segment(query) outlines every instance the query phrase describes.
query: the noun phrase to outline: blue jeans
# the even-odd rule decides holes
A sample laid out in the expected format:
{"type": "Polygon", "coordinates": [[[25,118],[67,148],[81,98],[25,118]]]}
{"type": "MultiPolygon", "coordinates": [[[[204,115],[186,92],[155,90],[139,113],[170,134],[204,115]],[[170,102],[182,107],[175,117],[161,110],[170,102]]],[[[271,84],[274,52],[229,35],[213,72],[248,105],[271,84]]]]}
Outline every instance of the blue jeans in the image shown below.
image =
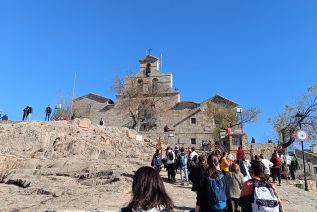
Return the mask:
{"type": "Polygon", "coordinates": [[[188,181],[188,171],[187,167],[179,167],[181,174],[181,180],[182,182],[185,181],[185,178],[187,183],[188,181]]]}
{"type": "Polygon", "coordinates": [[[158,172],[160,172],[161,168],[161,166],[154,166],[154,169],[158,172]]]}

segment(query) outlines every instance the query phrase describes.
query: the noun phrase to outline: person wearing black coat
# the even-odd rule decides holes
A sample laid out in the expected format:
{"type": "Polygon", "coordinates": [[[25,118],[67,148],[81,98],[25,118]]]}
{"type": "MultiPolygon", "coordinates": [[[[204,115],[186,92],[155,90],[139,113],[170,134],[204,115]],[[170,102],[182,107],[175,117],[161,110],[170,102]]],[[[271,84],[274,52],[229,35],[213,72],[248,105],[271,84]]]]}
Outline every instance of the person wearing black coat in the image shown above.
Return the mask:
{"type": "Polygon", "coordinates": [[[190,176],[192,183],[192,191],[198,191],[198,190],[200,183],[202,174],[205,172],[208,167],[207,164],[207,159],[206,155],[201,155],[198,157],[199,163],[195,165],[191,168],[190,176]]]}

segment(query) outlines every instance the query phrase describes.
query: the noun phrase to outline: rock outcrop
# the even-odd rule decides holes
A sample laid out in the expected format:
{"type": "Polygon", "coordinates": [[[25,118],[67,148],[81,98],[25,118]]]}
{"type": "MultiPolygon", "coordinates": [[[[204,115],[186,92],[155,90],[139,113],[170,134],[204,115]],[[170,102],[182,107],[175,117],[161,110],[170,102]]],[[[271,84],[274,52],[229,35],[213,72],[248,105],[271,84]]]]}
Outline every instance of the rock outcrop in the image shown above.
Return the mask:
{"type": "Polygon", "coordinates": [[[69,123],[64,121],[52,122],[0,122],[0,197],[0,210],[22,210],[31,211],[53,209],[93,209],[101,203],[102,199],[112,198],[118,195],[130,193],[133,173],[138,167],[145,165],[143,161],[149,161],[155,149],[155,143],[149,140],[145,141],[135,141],[137,133],[126,128],[95,126],[80,120],[69,123]]]}

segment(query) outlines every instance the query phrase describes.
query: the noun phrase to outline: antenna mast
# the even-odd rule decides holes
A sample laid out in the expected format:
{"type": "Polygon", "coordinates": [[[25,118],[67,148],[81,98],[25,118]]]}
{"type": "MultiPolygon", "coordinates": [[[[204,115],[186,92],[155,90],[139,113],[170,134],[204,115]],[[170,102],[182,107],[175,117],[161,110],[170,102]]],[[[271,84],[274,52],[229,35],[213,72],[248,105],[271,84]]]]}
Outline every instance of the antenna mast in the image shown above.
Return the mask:
{"type": "Polygon", "coordinates": [[[76,78],[77,76],[75,71],[74,75],[73,88],[72,95],[72,99],[70,112],[71,114],[70,115],[70,119],[73,114],[73,110],[72,112],[73,108],[73,102],[75,94],[75,88],[76,82],[76,78]]]}
{"type": "Polygon", "coordinates": [[[161,52],[161,69],[160,67],[162,74],[163,72],[163,57],[161,52]]]}

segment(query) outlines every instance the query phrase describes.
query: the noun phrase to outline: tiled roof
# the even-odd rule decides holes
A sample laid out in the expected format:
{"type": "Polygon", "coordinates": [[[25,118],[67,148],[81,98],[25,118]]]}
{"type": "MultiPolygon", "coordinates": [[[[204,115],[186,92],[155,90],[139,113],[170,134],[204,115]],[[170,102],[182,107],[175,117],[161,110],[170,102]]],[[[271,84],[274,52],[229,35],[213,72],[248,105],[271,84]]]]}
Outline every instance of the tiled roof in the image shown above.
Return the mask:
{"type": "Polygon", "coordinates": [[[75,99],[73,100],[76,101],[86,98],[92,98],[99,102],[103,103],[111,101],[109,102],[114,102],[111,99],[103,96],[92,93],[88,93],[88,94],[82,96],[75,99]]]}

